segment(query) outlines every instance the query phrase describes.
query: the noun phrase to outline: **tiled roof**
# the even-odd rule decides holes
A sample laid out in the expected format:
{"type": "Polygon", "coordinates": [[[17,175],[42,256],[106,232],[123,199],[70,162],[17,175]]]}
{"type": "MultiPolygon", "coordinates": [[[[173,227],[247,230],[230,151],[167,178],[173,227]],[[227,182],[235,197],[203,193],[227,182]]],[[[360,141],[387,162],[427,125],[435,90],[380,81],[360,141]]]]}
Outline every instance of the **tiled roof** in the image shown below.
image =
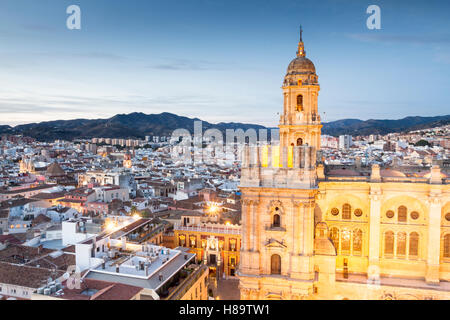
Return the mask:
{"type": "Polygon", "coordinates": [[[17,263],[24,263],[25,259],[30,261],[43,256],[49,254],[55,250],[43,248],[25,246],[21,245],[17,245],[11,244],[6,248],[0,251],[0,262],[17,263]]]}
{"type": "Polygon", "coordinates": [[[0,262],[0,283],[21,286],[31,288],[38,288],[45,284],[48,278],[56,279],[62,276],[64,272],[58,271],[53,272],[51,269],[31,267],[29,266],[21,266],[13,264],[8,263],[0,262]]]}
{"type": "Polygon", "coordinates": [[[61,298],[71,300],[130,300],[140,292],[142,288],[125,284],[98,280],[85,278],[81,284],[80,289],[69,289],[66,287],[63,289],[64,295],[60,296],[61,298]],[[84,294],[82,293],[89,289],[97,292],[90,295],[84,294]]]}
{"type": "Polygon", "coordinates": [[[47,223],[51,221],[51,218],[48,217],[43,214],[38,215],[36,218],[35,217],[32,221],[33,225],[37,225],[43,223],[47,223]]]}

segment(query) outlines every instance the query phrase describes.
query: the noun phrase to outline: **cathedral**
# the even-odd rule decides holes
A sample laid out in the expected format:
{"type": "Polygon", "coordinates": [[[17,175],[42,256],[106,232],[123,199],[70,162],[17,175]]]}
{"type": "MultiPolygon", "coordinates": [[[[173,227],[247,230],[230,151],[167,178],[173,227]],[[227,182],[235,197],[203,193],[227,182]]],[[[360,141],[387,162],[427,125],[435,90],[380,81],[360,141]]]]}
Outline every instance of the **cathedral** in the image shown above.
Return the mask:
{"type": "Polygon", "coordinates": [[[419,177],[404,174],[399,168],[384,168],[374,164],[363,173],[355,169],[333,168],[324,164],[320,156],[321,121],[318,111],[319,82],[314,64],[307,58],[301,32],[297,55],[288,66],[282,87],[284,100],[283,111],[279,121],[280,145],[247,146],[244,150],[240,188],[242,192],[242,225],[240,262],[238,272],[240,293],[243,300],[266,299],[450,299],[450,181],[439,166],[431,166],[427,175],[419,177]]]}

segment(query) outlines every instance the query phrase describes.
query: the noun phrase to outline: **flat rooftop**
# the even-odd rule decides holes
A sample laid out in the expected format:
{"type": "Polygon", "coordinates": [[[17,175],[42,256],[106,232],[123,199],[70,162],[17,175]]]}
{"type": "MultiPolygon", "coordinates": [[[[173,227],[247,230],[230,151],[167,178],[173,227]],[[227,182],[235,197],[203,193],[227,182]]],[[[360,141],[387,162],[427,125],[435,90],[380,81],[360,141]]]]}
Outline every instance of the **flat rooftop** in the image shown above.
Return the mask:
{"type": "Polygon", "coordinates": [[[114,282],[156,290],[157,290],[169,280],[180,270],[185,266],[191,263],[195,258],[195,254],[188,252],[186,248],[182,248],[170,249],[153,245],[147,245],[148,251],[137,251],[136,253],[128,255],[122,255],[115,259],[105,262],[105,270],[101,264],[97,268],[90,270],[87,274],[85,278],[105,281],[114,282]],[[115,268],[119,264],[119,273],[115,268]],[[159,279],[162,274],[162,280],[159,279]]]}

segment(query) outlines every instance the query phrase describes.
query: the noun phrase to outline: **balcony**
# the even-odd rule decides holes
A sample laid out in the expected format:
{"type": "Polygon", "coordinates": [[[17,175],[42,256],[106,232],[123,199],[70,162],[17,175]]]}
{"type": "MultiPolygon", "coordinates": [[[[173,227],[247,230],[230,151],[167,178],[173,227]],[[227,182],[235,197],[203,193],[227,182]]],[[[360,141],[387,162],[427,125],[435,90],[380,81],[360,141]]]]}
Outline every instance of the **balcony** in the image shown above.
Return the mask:
{"type": "Polygon", "coordinates": [[[194,226],[189,226],[175,225],[174,230],[184,231],[197,232],[210,233],[214,233],[231,234],[240,235],[241,233],[240,226],[239,228],[235,227],[231,228],[232,227],[222,227],[204,226],[192,225],[194,226]]]}

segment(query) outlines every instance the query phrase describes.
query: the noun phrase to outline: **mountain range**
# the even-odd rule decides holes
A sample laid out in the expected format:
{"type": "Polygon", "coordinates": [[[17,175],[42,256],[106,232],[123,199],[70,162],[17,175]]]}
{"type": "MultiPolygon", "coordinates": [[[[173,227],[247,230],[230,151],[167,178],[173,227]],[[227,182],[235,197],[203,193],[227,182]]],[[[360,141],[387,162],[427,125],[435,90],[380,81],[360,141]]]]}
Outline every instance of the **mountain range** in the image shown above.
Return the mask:
{"type": "MultiPolygon", "coordinates": [[[[57,139],[69,140],[98,137],[109,138],[138,138],[142,139],[146,136],[170,136],[175,129],[183,128],[193,132],[194,122],[201,119],[180,116],[167,112],[159,114],[147,114],[141,113],[119,114],[107,119],[88,119],[60,120],[20,125],[13,127],[5,125],[0,125],[0,134],[20,134],[34,138],[40,141],[53,141],[57,139]]],[[[355,135],[385,134],[395,132],[403,132],[428,128],[450,124],[450,115],[432,117],[408,117],[397,120],[372,120],[346,119],[323,123],[322,133],[336,136],[344,134],[355,135]]],[[[264,129],[264,126],[254,124],[230,122],[226,123],[222,122],[214,124],[202,121],[203,131],[212,128],[218,129],[224,133],[226,129],[264,129]]]]}

